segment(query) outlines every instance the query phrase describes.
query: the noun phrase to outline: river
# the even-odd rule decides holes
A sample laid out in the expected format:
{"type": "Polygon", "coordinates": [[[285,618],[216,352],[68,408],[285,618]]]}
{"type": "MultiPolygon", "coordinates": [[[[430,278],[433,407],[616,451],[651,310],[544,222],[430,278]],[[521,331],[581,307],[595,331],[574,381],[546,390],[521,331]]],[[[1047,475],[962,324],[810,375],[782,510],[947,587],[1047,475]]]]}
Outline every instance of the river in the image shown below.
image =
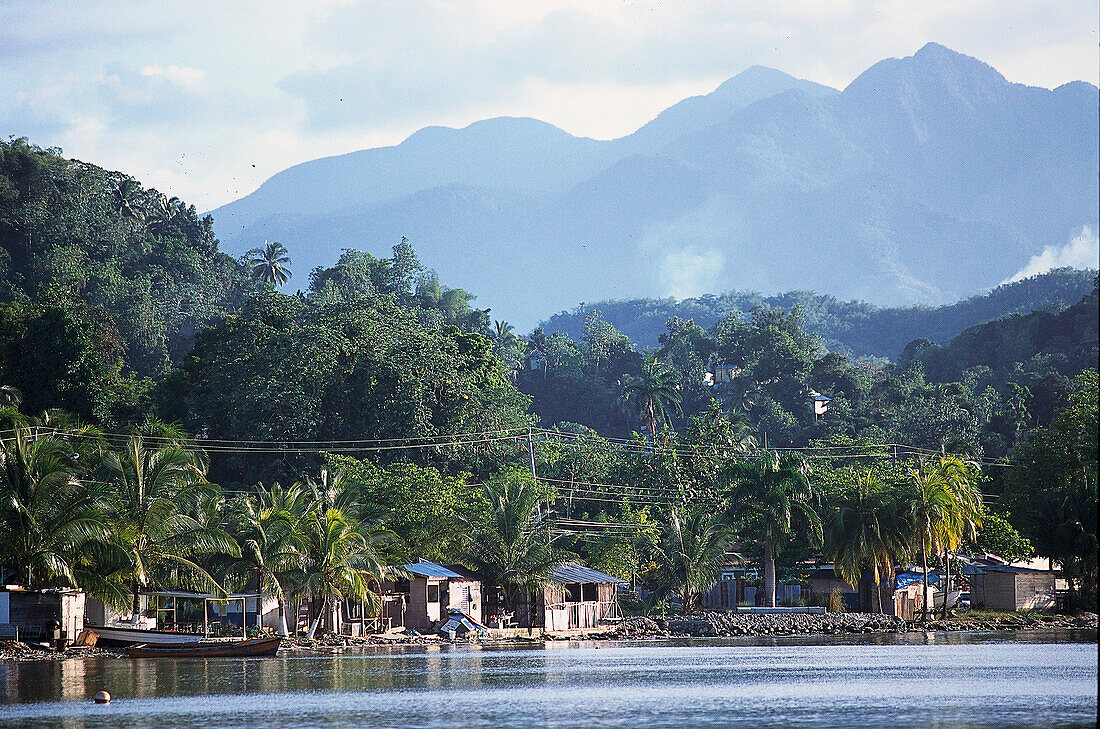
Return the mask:
{"type": "Polygon", "coordinates": [[[334,655],[296,654],[264,659],[97,659],[0,663],[0,725],[7,727],[123,728],[170,727],[233,729],[239,727],[518,727],[1062,727],[1097,726],[1097,655],[1096,632],[1064,631],[1016,633],[959,633],[624,642],[556,642],[494,648],[467,645],[405,646],[353,649],[334,655]],[[102,688],[115,697],[110,705],[93,705],[91,697],[102,688]]]}

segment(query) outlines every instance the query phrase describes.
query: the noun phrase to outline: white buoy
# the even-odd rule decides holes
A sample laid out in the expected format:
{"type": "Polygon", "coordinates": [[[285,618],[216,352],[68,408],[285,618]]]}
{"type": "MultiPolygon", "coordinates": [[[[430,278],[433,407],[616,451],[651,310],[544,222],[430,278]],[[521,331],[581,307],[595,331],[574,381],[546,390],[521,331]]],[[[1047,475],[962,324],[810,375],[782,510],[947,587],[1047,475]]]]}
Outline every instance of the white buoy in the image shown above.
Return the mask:
{"type": "Polygon", "coordinates": [[[105,704],[110,703],[111,699],[111,695],[106,691],[101,690],[95,694],[94,698],[94,702],[98,704],[105,704]]]}

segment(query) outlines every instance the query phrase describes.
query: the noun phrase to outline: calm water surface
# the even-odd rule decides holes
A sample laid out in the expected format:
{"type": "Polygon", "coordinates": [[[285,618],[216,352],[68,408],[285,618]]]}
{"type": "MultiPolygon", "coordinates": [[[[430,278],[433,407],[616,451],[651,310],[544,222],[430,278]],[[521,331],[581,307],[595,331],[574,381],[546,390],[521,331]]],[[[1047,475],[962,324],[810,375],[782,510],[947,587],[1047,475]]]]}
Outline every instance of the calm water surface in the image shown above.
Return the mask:
{"type": "Polygon", "coordinates": [[[108,659],[0,664],[0,726],[15,727],[189,727],[228,729],[239,727],[733,727],[1050,727],[1097,726],[1097,648],[1095,631],[1021,634],[936,634],[609,643],[576,642],[493,649],[474,646],[402,647],[367,649],[330,656],[298,655],[264,659],[108,659]],[[89,699],[102,688],[116,697],[109,706],[95,706],[89,699]]]}

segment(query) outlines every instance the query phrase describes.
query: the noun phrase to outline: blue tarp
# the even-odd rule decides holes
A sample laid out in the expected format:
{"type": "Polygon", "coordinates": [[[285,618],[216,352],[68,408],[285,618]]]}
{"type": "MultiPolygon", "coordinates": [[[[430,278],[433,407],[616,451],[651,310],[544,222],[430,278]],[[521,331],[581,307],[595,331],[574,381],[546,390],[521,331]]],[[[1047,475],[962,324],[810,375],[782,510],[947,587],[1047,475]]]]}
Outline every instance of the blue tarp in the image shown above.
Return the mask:
{"type": "MultiPolygon", "coordinates": [[[[895,583],[895,589],[902,589],[922,580],[924,575],[917,572],[904,572],[897,575],[895,583]]],[[[928,574],[928,583],[931,585],[938,584],[940,576],[933,572],[928,574]]]]}

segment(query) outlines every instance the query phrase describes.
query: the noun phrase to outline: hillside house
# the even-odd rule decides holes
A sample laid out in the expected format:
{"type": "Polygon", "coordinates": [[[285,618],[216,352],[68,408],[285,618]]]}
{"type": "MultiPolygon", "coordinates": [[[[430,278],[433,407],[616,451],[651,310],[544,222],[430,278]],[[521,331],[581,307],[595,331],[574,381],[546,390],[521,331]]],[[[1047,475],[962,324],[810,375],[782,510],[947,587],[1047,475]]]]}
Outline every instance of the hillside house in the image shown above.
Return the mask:
{"type": "Polygon", "coordinates": [[[743,368],[732,364],[715,364],[704,379],[705,383],[710,386],[714,386],[729,383],[743,371],[743,368]]]}

